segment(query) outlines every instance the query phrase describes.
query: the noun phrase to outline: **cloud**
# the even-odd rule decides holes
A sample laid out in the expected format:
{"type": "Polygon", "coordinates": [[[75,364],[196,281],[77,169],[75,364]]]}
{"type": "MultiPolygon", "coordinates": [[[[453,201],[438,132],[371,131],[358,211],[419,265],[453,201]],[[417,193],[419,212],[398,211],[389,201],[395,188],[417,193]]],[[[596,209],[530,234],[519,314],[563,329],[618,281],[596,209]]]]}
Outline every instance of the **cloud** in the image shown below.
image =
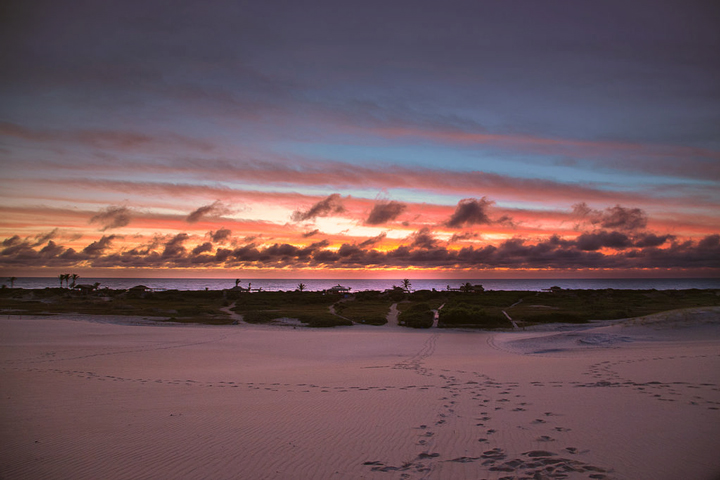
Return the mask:
{"type": "Polygon", "coordinates": [[[463,233],[459,233],[453,234],[453,235],[450,240],[450,243],[453,243],[464,240],[468,240],[478,238],[480,237],[480,234],[476,232],[461,232],[463,233]]]}
{"type": "Polygon", "coordinates": [[[578,237],[575,243],[580,250],[587,251],[595,251],[603,248],[624,249],[632,246],[632,242],[628,236],[622,233],[615,231],[610,232],[604,231],[592,233],[584,233],[578,237]]]}
{"type": "Polygon", "coordinates": [[[117,238],[122,238],[115,235],[111,235],[107,236],[103,235],[101,239],[90,244],[83,249],[83,253],[84,253],[90,256],[97,256],[101,255],[112,246],[112,242],[117,238]]]}
{"type": "Polygon", "coordinates": [[[184,254],[186,250],[183,245],[185,241],[189,240],[189,235],[185,233],[179,233],[172,238],[164,245],[164,249],[162,253],[162,258],[176,257],[180,257],[184,254]]]}
{"type": "Polygon", "coordinates": [[[431,231],[429,227],[423,227],[418,231],[413,233],[410,237],[411,241],[412,239],[411,247],[415,248],[430,249],[437,247],[437,239],[434,238],[431,231]]]}
{"type": "Polygon", "coordinates": [[[616,205],[605,210],[600,220],[600,225],[604,228],[615,228],[623,230],[636,230],[644,228],[647,224],[647,216],[644,211],[638,208],[626,208],[616,205]]]}
{"type": "Polygon", "coordinates": [[[326,239],[304,247],[281,242],[265,246],[250,244],[233,248],[215,248],[209,241],[190,246],[191,237],[185,232],[165,238],[155,237],[152,242],[131,248],[127,245],[115,246],[118,235],[107,235],[91,243],[79,252],[50,240],[43,246],[33,246],[34,241],[14,236],[4,239],[0,253],[0,266],[65,267],[156,268],[186,268],[196,266],[231,269],[246,268],[284,269],[289,268],[320,268],[335,269],[358,268],[435,268],[465,270],[479,270],[500,268],[517,269],[700,269],[720,272],[720,235],[714,234],[695,240],[678,240],[672,236],[642,232],[635,234],[613,230],[586,231],[574,239],[555,235],[549,238],[511,238],[492,245],[469,245],[459,249],[449,248],[434,238],[430,227],[424,227],[409,236],[404,244],[389,250],[376,250],[372,246],[386,237],[384,233],[358,244],[345,243],[335,250],[326,239]]]}
{"type": "Polygon", "coordinates": [[[314,229],[316,230],[309,231],[302,234],[303,239],[304,238],[308,238],[313,236],[319,233],[321,231],[318,229],[314,229]]]}
{"type": "Polygon", "coordinates": [[[613,207],[609,207],[604,210],[596,210],[589,207],[584,201],[573,206],[573,215],[583,221],[587,221],[594,225],[598,225],[603,228],[630,231],[640,230],[646,227],[648,218],[646,213],[641,208],[628,208],[617,205],[613,207]]]}
{"type": "Polygon", "coordinates": [[[51,231],[47,233],[43,234],[39,234],[35,236],[35,242],[33,246],[37,246],[42,245],[52,239],[57,237],[59,230],[60,229],[56,228],[51,231]]]}
{"type": "Polygon", "coordinates": [[[488,207],[494,203],[484,197],[480,199],[470,198],[463,199],[459,202],[455,211],[445,225],[450,228],[455,228],[477,224],[488,224],[492,223],[487,213],[488,207]]]}
{"type": "Polygon", "coordinates": [[[380,234],[374,237],[369,238],[362,242],[357,246],[361,247],[370,247],[375,245],[379,243],[387,237],[387,236],[386,232],[381,232],[380,234]]]}
{"type": "Polygon", "coordinates": [[[305,212],[298,210],[294,211],[291,218],[296,222],[312,220],[318,217],[325,217],[345,212],[345,207],[342,205],[340,193],[333,193],[323,200],[318,202],[305,212]]]}
{"type": "Polygon", "coordinates": [[[375,204],[373,208],[365,222],[368,225],[375,225],[384,224],[395,219],[405,211],[407,207],[407,205],[403,203],[395,201],[390,201],[386,202],[382,202],[375,204]]]}
{"type": "Polygon", "coordinates": [[[19,125],[7,122],[0,122],[0,136],[8,136],[36,143],[41,142],[58,142],[70,144],[78,144],[103,149],[112,149],[122,151],[141,151],[145,154],[149,149],[156,150],[180,146],[185,149],[190,149],[207,152],[213,149],[213,145],[207,142],[176,134],[170,133],[159,135],[151,135],[131,131],[113,130],[46,130],[32,129],[19,125]]]}
{"type": "Polygon", "coordinates": [[[108,206],[108,207],[96,214],[90,219],[89,223],[99,223],[101,226],[100,231],[105,231],[111,229],[119,228],[129,225],[131,218],[131,212],[127,207],[121,206],[108,206]]]}
{"type": "Polygon", "coordinates": [[[192,255],[199,255],[199,254],[212,251],[213,247],[212,243],[208,242],[199,245],[195,247],[192,251],[192,255]]]}
{"type": "Polygon", "coordinates": [[[674,240],[676,237],[673,235],[668,235],[670,234],[659,236],[652,233],[642,233],[636,237],[634,241],[634,245],[641,248],[650,247],[658,247],[664,244],[668,241],[674,240]]]}
{"type": "Polygon", "coordinates": [[[4,239],[2,243],[3,247],[10,247],[17,246],[23,243],[21,238],[17,235],[13,235],[12,237],[4,239]]]}
{"type": "Polygon", "coordinates": [[[215,202],[209,205],[203,206],[190,213],[186,218],[186,222],[191,223],[195,223],[199,221],[208,216],[215,217],[230,213],[230,209],[223,204],[219,201],[215,201],[215,202]]]}
{"type": "Polygon", "coordinates": [[[231,230],[225,228],[221,228],[214,232],[212,230],[208,233],[213,243],[221,243],[221,244],[226,242],[230,239],[232,234],[231,230]]]}

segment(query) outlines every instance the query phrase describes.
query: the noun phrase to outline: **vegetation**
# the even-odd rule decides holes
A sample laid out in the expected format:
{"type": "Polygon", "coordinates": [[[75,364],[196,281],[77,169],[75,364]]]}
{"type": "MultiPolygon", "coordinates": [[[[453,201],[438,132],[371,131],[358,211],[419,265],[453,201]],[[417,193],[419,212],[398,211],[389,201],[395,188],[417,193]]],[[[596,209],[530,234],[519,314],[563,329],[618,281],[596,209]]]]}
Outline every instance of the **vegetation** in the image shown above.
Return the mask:
{"type": "Polygon", "coordinates": [[[357,323],[375,325],[383,325],[387,323],[387,318],[392,302],[390,299],[386,299],[374,298],[366,296],[356,296],[355,301],[346,301],[335,304],[335,311],[339,314],[357,323]]]}
{"type": "Polygon", "coordinates": [[[326,327],[352,325],[352,321],[347,320],[331,313],[329,307],[340,300],[340,295],[324,294],[320,292],[302,292],[298,290],[293,292],[272,292],[242,293],[231,296],[235,303],[234,311],[243,315],[243,319],[250,323],[265,323],[282,318],[289,318],[296,319],[311,327],[326,327]]]}
{"type": "Polygon", "coordinates": [[[402,310],[399,316],[399,324],[411,328],[432,328],[434,321],[434,313],[429,304],[425,303],[412,303],[409,307],[402,310]]]}
{"type": "MultiPolygon", "coordinates": [[[[668,310],[692,307],[720,305],[720,292],[713,290],[556,290],[547,292],[513,291],[434,291],[424,290],[407,293],[399,287],[389,292],[356,292],[352,298],[342,300],[342,295],[308,291],[281,292],[213,291],[175,291],[147,292],[103,289],[92,291],[75,291],[64,286],[60,288],[28,289],[8,288],[0,289],[0,312],[26,314],[78,313],[101,315],[127,315],[151,317],[157,320],[214,324],[230,324],[233,320],[221,309],[234,303],[233,311],[242,314],[248,323],[264,323],[280,318],[294,318],[311,327],[350,325],[354,322],[380,325],[385,324],[390,305],[397,302],[400,313],[399,321],[408,327],[429,328],[433,322],[433,309],[440,307],[439,327],[509,328],[510,324],[502,311],[506,312],[520,325],[554,322],[580,322],[637,317],[668,310]],[[330,313],[331,304],[342,317],[330,313]]],[[[71,275],[62,274],[58,278],[62,284],[72,279],[71,275]]]]}
{"type": "Polygon", "coordinates": [[[462,303],[456,303],[450,306],[445,306],[439,313],[439,326],[446,327],[469,326],[484,328],[497,328],[508,327],[509,321],[501,311],[489,310],[477,305],[462,303]]]}

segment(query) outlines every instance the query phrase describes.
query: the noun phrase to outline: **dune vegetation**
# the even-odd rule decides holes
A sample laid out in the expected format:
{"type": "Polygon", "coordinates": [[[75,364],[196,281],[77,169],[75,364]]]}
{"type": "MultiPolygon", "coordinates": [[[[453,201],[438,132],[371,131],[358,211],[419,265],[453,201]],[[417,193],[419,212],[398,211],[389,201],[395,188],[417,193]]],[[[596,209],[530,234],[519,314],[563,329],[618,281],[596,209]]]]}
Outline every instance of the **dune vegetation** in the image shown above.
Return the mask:
{"type": "Polygon", "coordinates": [[[217,325],[238,323],[236,313],[247,323],[266,323],[291,319],[311,327],[349,326],[355,324],[386,325],[391,306],[396,303],[399,312],[398,325],[416,328],[431,328],[435,311],[439,312],[438,327],[509,328],[513,326],[510,319],[520,326],[557,322],[570,323],[637,317],[674,309],[720,305],[720,293],[716,290],[569,290],[553,289],[549,291],[410,291],[397,288],[386,292],[369,291],[343,295],[331,292],[300,291],[286,292],[252,292],[229,290],[191,291],[136,291],[102,289],[90,292],[82,292],[66,288],[27,289],[7,288],[0,290],[0,312],[7,314],[49,314],[72,313],[98,315],[142,316],[153,320],[217,325]]]}

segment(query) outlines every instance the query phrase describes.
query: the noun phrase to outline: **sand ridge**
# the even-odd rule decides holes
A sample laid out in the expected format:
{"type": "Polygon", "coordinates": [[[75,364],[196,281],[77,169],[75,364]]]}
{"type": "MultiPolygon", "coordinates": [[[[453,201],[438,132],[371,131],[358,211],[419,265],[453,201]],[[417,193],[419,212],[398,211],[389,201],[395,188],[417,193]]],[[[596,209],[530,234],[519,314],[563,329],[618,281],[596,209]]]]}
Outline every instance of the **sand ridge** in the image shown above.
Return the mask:
{"type": "MultiPolygon", "coordinates": [[[[611,345],[595,344],[537,354],[523,350],[543,343],[513,343],[558,332],[487,333],[446,330],[413,331],[375,327],[317,330],[241,325],[230,327],[147,326],[71,321],[56,317],[19,318],[0,318],[2,401],[0,473],[1,478],[319,478],[422,479],[580,478],[609,479],[712,478],[720,469],[716,456],[720,423],[720,357],[718,337],[691,340],[633,341],[611,345]]],[[[647,326],[632,326],[642,333],[625,330],[625,337],[646,334],[647,326]]]]}

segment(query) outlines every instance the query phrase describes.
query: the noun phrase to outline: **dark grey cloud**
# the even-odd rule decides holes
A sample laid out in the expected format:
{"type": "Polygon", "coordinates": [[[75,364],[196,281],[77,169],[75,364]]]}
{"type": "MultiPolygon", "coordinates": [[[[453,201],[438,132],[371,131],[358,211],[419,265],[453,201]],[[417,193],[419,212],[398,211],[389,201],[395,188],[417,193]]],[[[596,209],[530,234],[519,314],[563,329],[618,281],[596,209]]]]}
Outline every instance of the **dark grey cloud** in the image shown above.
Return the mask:
{"type": "Polygon", "coordinates": [[[720,272],[720,234],[710,235],[696,241],[677,242],[673,239],[645,233],[632,237],[622,232],[612,231],[587,232],[576,239],[564,239],[556,236],[543,240],[512,238],[498,244],[479,247],[470,246],[455,250],[440,246],[428,229],[419,231],[410,239],[412,243],[387,251],[380,251],[360,245],[343,244],[337,251],[327,249],[329,242],[324,240],[305,247],[286,244],[275,244],[263,247],[250,244],[232,249],[219,248],[212,254],[212,243],[206,242],[190,251],[183,245],[190,239],[184,232],[155,245],[146,245],[120,252],[110,252],[115,235],[105,236],[91,243],[80,252],[62,246],[51,240],[43,247],[33,247],[30,242],[10,237],[2,242],[4,248],[0,252],[0,266],[61,266],[90,265],[94,267],[124,267],[128,268],[159,267],[186,267],[204,265],[231,268],[255,267],[264,268],[309,267],[344,268],[380,267],[461,268],[485,269],[500,268],[601,269],[634,268],[650,269],[659,268],[708,269],[720,272]],[[162,246],[162,254],[155,251],[162,246]]]}
{"type": "Polygon", "coordinates": [[[415,232],[410,236],[411,241],[411,247],[415,248],[430,249],[436,248],[438,242],[437,239],[432,236],[432,230],[428,227],[422,227],[419,231],[415,232]]]}
{"type": "Polygon", "coordinates": [[[212,203],[212,204],[200,207],[194,211],[189,214],[186,218],[186,222],[191,223],[195,223],[201,220],[206,217],[215,217],[223,215],[229,213],[230,209],[221,202],[220,201],[216,201],[212,203]]]}
{"type": "Polygon", "coordinates": [[[584,233],[578,237],[575,243],[580,250],[587,251],[595,251],[602,248],[625,249],[631,247],[633,244],[630,238],[625,234],[615,231],[610,232],[604,231],[599,231],[601,232],[584,233]]]}
{"type": "Polygon", "coordinates": [[[600,219],[600,224],[603,228],[627,230],[638,230],[644,228],[647,224],[647,216],[645,212],[638,208],[627,208],[618,205],[606,209],[600,219]]]}
{"type": "Polygon", "coordinates": [[[479,238],[480,234],[478,232],[474,232],[468,231],[470,232],[465,232],[454,234],[451,238],[450,243],[454,243],[459,241],[479,238]]]}
{"type": "Polygon", "coordinates": [[[638,208],[629,208],[618,205],[601,210],[593,209],[583,202],[573,205],[573,215],[582,222],[588,222],[606,229],[617,229],[627,231],[635,231],[640,230],[646,227],[648,219],[646,212],[638,208]]]}
{"type": "Polygon", "coordinates": [[[459,202],[454,213],[446,223],[446,227],[455,228],[479,224],[490,224],[492,222],[487,212],[489,206],[495,202],[489,201],[484,197],[480,199],[470,198],[463,199],[459,202]]]}
{"type": "Polygon", "coordinates": [[[380,234],[374,237],[369,238],[359,244],[360,247],[371,247],[379,243],[387,237],[387,236],[386,232],[381,232],[380,234]]]}
{"type": "Polygon", "coordinates": [[[313,205],[311,208],[306,211],[296,210],[292,215],[292,220],[296,222],[311,220],[313,220],[318,217],[325,217],[343,213],[345,209],[342,203],[340,194],[335,193],[330,195],[326,198],[313,205]]]}
{"type": "Polygon", "coordinates": [[[192,251],[192,255],[199,255],[203,253],[210,252],[213,250],[213,246],[211,242],[206,242],[204,243],[199,245],[195,247],[192,251]]]}
{"type": "Polygon", "coordinates": [[[60,229],[56,228],[51,231],[46,233],[39,234],[34,237],[35,241],[33,246],[37,246],[42,245],[52,239],[56,238],[60,229]]]}
{"type": "Polygon", "coordinates": [[[102,210],[92,217],[89,222],[92,223],[97,223],[101,226],[100,230],[105,231],[111,229],[120,228],[128,225],[131,220],[131,210],[123,206],[109,206],[102,210]]]}
{"type": "Polygon", "coordinates": [[[368,225],[377,225],[384,224],[397,218],[406,210],[407,205],[403,203],[395,201],[383,201],[375,204],[373,208],[365,222],[368,225]]]}
{"type": "Polygon", "coordinates": [[[653,233],[643,233],[634,238],[634,246],[642,248],[649,247],[658,247],[666,243],[675,239],[676,237],[673,235],[665,234],[667,235],[657,235],[653,233]]]}
{"type": "Polygon", "coordinates": [[[108,249],[112,247],[112,242],[117,238],[121,238],[115,235],[111,235],[107,236],[103,235],[101,239],[90,244],[83,249],[83,253],[84,253],[90,256],[97,256],[101,255],[108,249]]]}
{"type": "Polygon", "coordinates": [[[304,238],[308,238],[313,236],[319,233],[321,231],[318,229],[314,229],[316,230],[309,231],[302,234],[303,239],[304,238]]]}
{"type": "Polygon", "coordinates": [[[5,247],[11,247],[19,245],[23,243],[21,238],[18,235],[14,235],[13,237],[7,238],[3,240],[2,245],[5,247]]]}
{"type": "Polygon", "coordinates": [[[162,258],[176,257],[180,257],[184,255],[186,251],[184,244],[189,238],[189,235],[185,233],[179,233],[166,242],[162,254],[162,258]]]}
{"type": "Polygon", "coordinates": [[[39,252],[39,256],[43,258],[52,258],[61,255],[65,250],[64,246],[58,245],[53,241],[51,239],[39,252]]]}
{"type": "Polygon", "coordinates": [[[211,231],[208,233],[213,243],[219,243],[221,244],[227,242],[231,238],[232,234],[231,230],[225,228],[221,228],[216,231],[211,231]]]}

